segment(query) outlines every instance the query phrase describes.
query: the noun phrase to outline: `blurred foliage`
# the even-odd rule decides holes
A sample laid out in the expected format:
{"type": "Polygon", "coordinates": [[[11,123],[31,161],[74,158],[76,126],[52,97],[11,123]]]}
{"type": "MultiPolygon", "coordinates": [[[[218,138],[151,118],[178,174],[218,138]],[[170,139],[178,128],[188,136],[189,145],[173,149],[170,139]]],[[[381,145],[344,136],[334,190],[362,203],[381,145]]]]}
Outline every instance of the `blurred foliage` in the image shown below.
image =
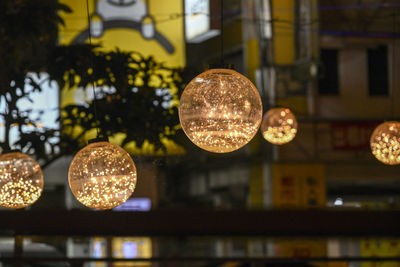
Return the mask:
{"type": "Polygon", "coordinates": [[[6,111],[0,114],[4,127],[4,135],[0,144],[2,150],[9,150],[10,146],[21,149],[24,153],[35,154],[38,159],[47,160],[51,159],[57,152],[54,145],[54,139],[60,134],[53,129],[46,129],[38,125],[38,119],[33,119],[29,117],[30,110],[19,110],[17,103],[22,99],[30,100],[31,94],[42,90],[42,85],[37,83],[28,73],[39,73],[45,70],[50,55],[55,47],[59,24],[63,22],[57,12],[71,12],[67,6],[61,4],[54,0],[0,0],[0,7],[0,97],[2,105],[6,111]],[[10,144],[10,133],[11,127],[17,129],[19,138],[15,144],[10,144]]]}
{"type": "Polygon", "coordinates": [[[183,89],[182,70],[168,67],[161,63],[155,61],[153,57],[145,57],[135,52],[123,52],[118,50],[107,52],[92,50],[90,46],[79,45],[59,47],[53,57],[54,61],[49,66],[48,72],[52,78],[58,81],[61,87],[72,88],[86,88],[84,94],[92,96],[89,102],[70,105],[63,108],[62,113],[64,141],[73,136],[74,146],[83,146],[86,141],[85,137],[89,131],[94,132],[98,127],[100,136],[112,136],[123,133],[123,138],[119,145],[124,146],[131,142],[135,143],[137,147],[141,147],[146,139],[157,150],[161,149],[165,151],[166,147],[162,141],[164,137],[176,141],[176,131],[179,127],[178,110],[178,94],[183,89]],[[93,101],[93,80],[96,87],[96,99],[93,101]]]}
{"type": "Polygon", "coordinates": [[[74,153],[85,144],[85,134],[98,127],[101,135],[113,136],[118,133],[125,133],[121,146],[134,142],[140,147],[146,139],[154,145],[156,149],[165,149],[161,138],[166,137],[172,140],[176,140],[175,132],[179,126],[177,103],[179,92],[183,87],[182,70],[169,68],[150,57],[144,57],[138,53],[121,51],[101,52],[97,46],[82,45],[64,46],[57,46],[58,25],[64,24],[58,12],[72,12],[68,7],[59,3],[55,0],[0,0],[0,97],[2,106],[7,110],[0,114],[0,118],[5,127],[4,135],[0,144],[3,152],[13,147],[32,155],[44,165],[63,155],[74,153]],[[20,99],[30,100],[31,93],[42,91],[43,81],[39,84],[29,76],[33,73],[39,74],[45,72],[50,73],[46,82],[56,81],[65,90],[80,88],[90,89],[94,81],[97,86],[96,91],[97,101],[90,101],[67,106],[63,109],[61,118],[63,129],[48,129],[38,126],[40,118],[34,119],[29,116],[30,110],[20,111],[17,104],[20,99]],[[18,139],[14,144],[10,144],[10,131],[12,127],[18,129],[18,139]],[[69,134],[71,129],[78,129],[79,135],[69,134]],[[93,114],[96,106],[97,116],[93,114]]]}

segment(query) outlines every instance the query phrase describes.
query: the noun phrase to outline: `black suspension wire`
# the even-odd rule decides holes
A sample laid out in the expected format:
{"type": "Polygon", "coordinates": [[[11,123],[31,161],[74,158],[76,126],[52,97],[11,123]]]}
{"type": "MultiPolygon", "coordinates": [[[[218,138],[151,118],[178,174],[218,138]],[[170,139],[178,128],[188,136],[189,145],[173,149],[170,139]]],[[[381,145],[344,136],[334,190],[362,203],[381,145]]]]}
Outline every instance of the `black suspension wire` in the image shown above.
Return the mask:
{"type": "Polygon", "coordinates": [[[223,0],[220,0],[220,18],[221,36],[220,41],[221,65],[224,65],[224,7],[223,0]]]}
{"type": "Polygon", "coordinates": [[[149,16],[150,13],[149,9],[150,11],[150,0],[146,0],[145,9],[146,9],[145,12],[145,16],[149,16]]]}
{"type": "MultiPolygon", "coordinates": [[[[91,64],[92,74],[92,82],[93,98],[93,105],[94,117],[96,124],[97,139],[100,135],[99,127],[97,124],[98,120],[97,111],[97,100],[95,88],[96,88],[96,83],[94,77],[94,63],[93,54],[91,50],[90,55],[91,64]]],[[[92,48],[92,39],[91,26],[89,8],[89,0],[86,0],[86,9],[88,24],[88,34],[90,47],[92,48]]]]}
{"type": "Polygon", "coordinates": [[[5,102],[5,109],[3,117],[4,119],[4,126],[5,132],[7,129],[7,125],[9,125],[9,130],[8,128],[9,133],[4,132],[6,136],[8,133],[8,140],[3,140],[6,141],[7,141],[6,148],[1,152],[3,153],[7,152],[6,153],[10,150],[11,150],[10,141],[10,133],[12,125],[11,126],[12,116],[13,116],[11,111],[9,110],[10,108],[10,106],[7,99],[7,92],[5,88],[4,91],[4,97],[3,95],[5,102]]]}
{"type": "Polygon", "coordinates": [[[396,80],[395,70],[396,56],[396,36],[395,36],[397,32],[396,24],[397,14],[397,9],[395,8],[393,15],[393,32],[394,36],[392,48],[393,50],[391,69],[392,69],[391,73],[392,77],[392,89],[390,93],[391,97],[391,120],[394,120],[395,115],[394,112],[394,100],[395,96],[396,80]]]}
{"type": "MultiPolygon", "coordinates": [[[[259,53],[260,62],[259,66],[260,74],[261,89],[262,97],[263,101],[262,102],[264,111],[269,109],[270,108],[269,97],[265,87],[264,70],[265,66],[267,66],[267,72],[269,69],[268,54],[266,46],[266,42],[262,29],[263,24],[269,22],[263,22],[263,20],[259,18],[261,17],[260,12],[257,12],[257,18],[255,19],[257,23],[257,28],[260,41],[259,42],[259,47],[260,55],[259,53]]],[[[263,10],[265,9],[264,3],[260,3],[261,7],[260,9],[263,10]]]]}

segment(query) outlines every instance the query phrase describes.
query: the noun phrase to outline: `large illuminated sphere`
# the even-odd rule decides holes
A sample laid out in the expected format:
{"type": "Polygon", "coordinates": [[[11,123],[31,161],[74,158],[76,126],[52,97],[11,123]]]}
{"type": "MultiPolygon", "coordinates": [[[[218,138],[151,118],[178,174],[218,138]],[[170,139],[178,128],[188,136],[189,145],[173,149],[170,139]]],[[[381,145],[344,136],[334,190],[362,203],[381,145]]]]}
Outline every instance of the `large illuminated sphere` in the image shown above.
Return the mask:
{"type": "Polygon", "coordinates": [[[231,152],[240,148],[247,144],[254,136],[257,132],[261,122],[262,116],[262,104],[260,96],[255,86],[247,78],[235,71],[230,69],[212,69],[202,73],[193,79],[186,87],[180,99],[179,116],[181,125],[185,133],[194,144],[207,151],[219,153],[231,152]]]}
{"type": "Polygon", "coordinates": [[[371,136],[370,140],[371,150],[373,155],[380,161],[385,164],[391,165],[395,165],[400,163],[400,123],[395,121],[390,121],[382,123],[376,127],[371,136]]]}
{"type": "Polygon", "coordinates": [[[40,196],[43,190],[43,182],[44,184],[43,174],[39,164],[32,158],[25,154],[18,152],[10,152],[12,153],[7,153],[0,156],[0,205],[4,207],[16,209],[23,208],[33,204],[40,196]]]}
{"type": "Polygon", "coordinates": [[[88,145],[78,152],[73,159],[70,166],[68,176],[69,185],[73,194],[79,202],[88,207],[95,209],[111,209],[125,202],[133,194],[136,184],[136,168],[134,162],[128,153],[120,147],[107,142],[96,142],[88,145]]]}
{"type": "Polygon", "coordinates": [[[263,118],[261,126],[261,131],[264,138],[270,143],[278,145],[282,145],[288,143],[294,139],[296,135],[298,126],[296,118],[294,114],[287,108],[274,108],[266,112],[263,118]]]}

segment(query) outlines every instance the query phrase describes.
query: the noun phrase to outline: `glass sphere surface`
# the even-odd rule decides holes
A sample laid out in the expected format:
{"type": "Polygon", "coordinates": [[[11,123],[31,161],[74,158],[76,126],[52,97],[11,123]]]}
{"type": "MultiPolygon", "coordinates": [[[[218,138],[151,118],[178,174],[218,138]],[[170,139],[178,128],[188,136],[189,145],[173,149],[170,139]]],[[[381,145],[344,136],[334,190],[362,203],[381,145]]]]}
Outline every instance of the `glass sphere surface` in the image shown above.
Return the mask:
{"type": "Polygon", "coordinates": [[[233,70],[227,69],[212,69],[202,73],[194,78],[185,88],[180,99],[179,112],[180,123],[185,133],[192,142],[199,147],[210,152],[221,153],[231,152],[240,148],[247,144],[254,136],[257,132],[261,122],[262,116],[262,105],[261,98],[255,86],[244,76],[233,70]]]}
{"type": "Polygon", "coordinates": [[[43,190],[43,186],[44,180],[42,171],[39,164],[34,159],[27,155],[19,152],[10,152],[12,153],[7,153],[0,156],[0,205],[4,207],[15,209],[23,208],[32,205],[40,196],[43,190]]]}
{"type": "Polygon", "coordinates": [[[265,139],[272,144],[281,145],[288,143],[294,139],[296,135],[298,126],[296,118],[294,114],[287,108],[273,108],[265,113],[261,126],[261,131],[264,138],[265,139]]]}
{"type": "Polygon", "coordinates": [[[395,165],[400,164],[400,122],[392,121],[382,123],[376,127],[371,136],[370,140],[370,144],[372,153],[375,157],[377,159],[383,163],[389,165],[395,165]]]}
{"type": "Polygon", "coordinates": [[[68,179],[71,190],[77,200],[87,207],[95,209],[111,209],[125,202],[133,193],[136,185],[137,175],[135,165],[131,157],[125,150],[118,146],[107,142],[96,142],[86,146],[76,154],[71,163],[68,174],[68,179]]]}

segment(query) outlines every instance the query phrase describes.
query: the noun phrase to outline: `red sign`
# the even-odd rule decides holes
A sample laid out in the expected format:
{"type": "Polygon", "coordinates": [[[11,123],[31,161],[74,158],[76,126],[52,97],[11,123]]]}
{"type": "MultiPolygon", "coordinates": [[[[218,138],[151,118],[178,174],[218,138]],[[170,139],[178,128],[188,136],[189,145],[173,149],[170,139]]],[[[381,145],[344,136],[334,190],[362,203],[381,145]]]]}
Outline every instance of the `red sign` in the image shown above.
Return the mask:
{"type": "Polygon", "coordinates": [[[370,137],[373,131],[379,124],[379,122],[332,122],[331,125],[331,142],[333,150],[370,150],[370,137]]]}

